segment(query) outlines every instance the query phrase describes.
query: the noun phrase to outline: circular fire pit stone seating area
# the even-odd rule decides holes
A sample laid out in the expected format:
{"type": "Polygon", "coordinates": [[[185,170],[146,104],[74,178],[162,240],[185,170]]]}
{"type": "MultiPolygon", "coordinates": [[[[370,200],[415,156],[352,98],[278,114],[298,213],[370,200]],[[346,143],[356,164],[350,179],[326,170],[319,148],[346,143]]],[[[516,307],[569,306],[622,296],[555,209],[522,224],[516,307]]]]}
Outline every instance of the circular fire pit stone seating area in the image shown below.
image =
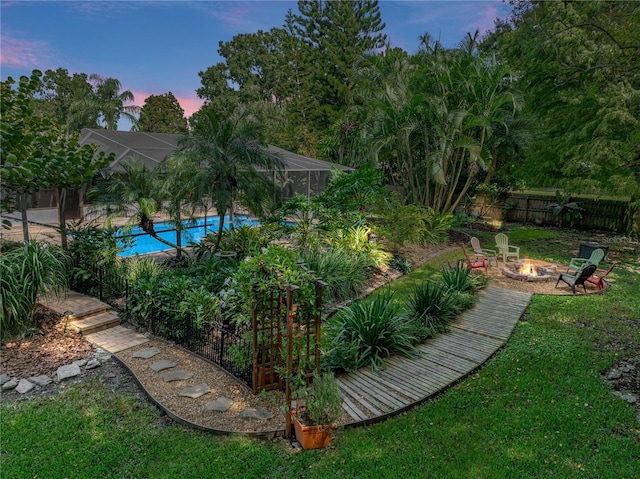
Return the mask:
{"type": "Polygon", "coordinates": [[[542,261],[525,259],[512,263],[506,263],[502,271],[503,275],[509,278],[520,281],[546,281],[556,278],[558,273],[557,265],[542,261]]]}

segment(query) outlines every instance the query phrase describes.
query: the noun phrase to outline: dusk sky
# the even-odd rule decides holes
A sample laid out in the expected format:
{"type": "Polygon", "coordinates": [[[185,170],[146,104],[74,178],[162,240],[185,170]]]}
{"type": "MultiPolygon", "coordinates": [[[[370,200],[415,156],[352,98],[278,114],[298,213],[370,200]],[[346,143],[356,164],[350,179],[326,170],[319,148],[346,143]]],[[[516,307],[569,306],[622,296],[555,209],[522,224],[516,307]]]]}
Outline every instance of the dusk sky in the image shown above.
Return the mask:
{"type": "MultiPolygon", "coordinates": [[[[293,1],[83,1],[47,1],[1,0],[0,49],[0,65],[2,82],[10,76],[16,79],[35,70],[66,68],[70,73],[79,72],[117,78],[125,88],[132,91],[137,105],[142,106],[147,95],[173,92],[189,117],[203,102],[197,98],[195,91],[200,85],[198,73],[222,60],[217,53],[219,41],[230,41],[236,34],[254,32],[282,26],[286,12],[290,9],[297,14],[297,2],[293,1]]],[[[481,33],[493,28],[493,19],[508,15],[509,7],[499,0],[471,1],[379,1],[385,32],[393,45],[414,54],[418,47],[418,36],[426,32],[439,39],[445,47],[454,47],[467,33],[479,29],[481,33]]],[[[130,129],[130,124],[119,124],[120,129],[130,129]]]]}

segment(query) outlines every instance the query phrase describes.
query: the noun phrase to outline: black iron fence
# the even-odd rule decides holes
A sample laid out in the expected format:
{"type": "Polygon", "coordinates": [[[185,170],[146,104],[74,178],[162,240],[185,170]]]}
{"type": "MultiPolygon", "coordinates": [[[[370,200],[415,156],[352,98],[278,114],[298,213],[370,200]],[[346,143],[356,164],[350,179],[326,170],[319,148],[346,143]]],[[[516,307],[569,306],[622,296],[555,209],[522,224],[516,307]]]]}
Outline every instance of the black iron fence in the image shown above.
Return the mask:
{"type": "Polygon", "coordinates": [[[119,272],[116,266],[108,266],[92,264],[81,264],[76,261],[72,273],[70,284],[72,290],[93,296],[115,308],[121,311],[126,311],[127,299],[129,291],[129,284],[127,278],[119,272]]]}
{"type": "Polygon", "coordinates": [[[216,318],[212,318],[212,321],[201,321],[193,315],[185,317],[183,312],[155,311],[147,317],[145,324],[148,330],[155,335],[166,339],[221,367],[252,388],[252,367],[253,351],[251,341],[244,338],[241,331],[233,331],[220,325],[216,318]]]}

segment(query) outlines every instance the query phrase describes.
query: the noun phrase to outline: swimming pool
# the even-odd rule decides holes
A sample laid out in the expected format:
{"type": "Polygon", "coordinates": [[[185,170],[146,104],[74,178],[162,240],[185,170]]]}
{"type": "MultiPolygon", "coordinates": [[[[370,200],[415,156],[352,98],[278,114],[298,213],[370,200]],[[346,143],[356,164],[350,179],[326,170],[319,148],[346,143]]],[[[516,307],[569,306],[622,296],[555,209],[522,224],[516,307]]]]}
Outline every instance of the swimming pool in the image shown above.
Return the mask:
{"type": "MultiPolygon", "coordinates": [[[[133,256],[137,254],[146,254],[171,250],[171,247],[159,241],[147,234],[139,227],[133,227],[130,233],[132,237],[132,244],[117,255],[125,257],[133,256]]],[[[206,232],[205,229],[205,218],[199,218],[193,222],[184,222],[185,228],[181,233],[182,245],[187,246],[189,242],[199,243],[206,234],[213,232],[217,232],[219,228],[219,217],[206,217],[206,232]]],[[[176,230],[169,222],[162,222],[154,225],[156,233],[162,238],[172,243],[176,244],[176,230]]],[[[234,215],[234,225],[251,225],[249,226],[259,225],[259,222],[245,215],[234,215]]],[[[225,216],[223,229],[229,229],[230,224],[230,220],[229,216],[225,216]]]]}

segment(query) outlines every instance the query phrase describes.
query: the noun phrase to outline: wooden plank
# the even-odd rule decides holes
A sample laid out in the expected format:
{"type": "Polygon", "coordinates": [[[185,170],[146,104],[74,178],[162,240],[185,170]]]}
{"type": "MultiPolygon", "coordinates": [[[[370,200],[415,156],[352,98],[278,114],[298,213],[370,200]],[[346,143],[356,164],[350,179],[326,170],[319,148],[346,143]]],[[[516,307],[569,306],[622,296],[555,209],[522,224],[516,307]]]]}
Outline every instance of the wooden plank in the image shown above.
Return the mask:
{"type": "Polygon", "coordinates": [[[378,397],[380,401],[384,402],[393,408],[399,408],[404,407],[407,403],[407,401],[394,394],[387,392],[385,386],[371,378],[361,374],[356,374],[349,377],[352,380],[360,383],[363,388],[367,388],[371,393],[374,396],[378,397]]]}
{"type": "Polygon", "coordinates": [[[343,401],[342,407],[347,413],[351,417],[356,421],[359,421],[368,419],[368,416],[361,411],[349,398],[347,395],[343,394],[342,393],[343,401]]]}
{"type": "Polygon", "coordinates": [[[379,396],[373,392],[370,388],[366,387],[356,381],[351,377],[349,382],[342,383],[347,387],[351,389],[355,395],[355,399],[361,402],[363,397],[373,407],[385,414],[397,408],[395,406],[388,404],[381,400],[379,396]]]}
{"type": "Polygon", "coordinates": [[[340,388],[350,395],[352,399],[356,400],[362,406],[370,411],[375,415],[383,415],[383,413],[374,406],[369,403],[365,398],[361,396],[342,380],[338,380],[340,388]]]}
{"type": "Polygon", "coordinates": [[[452,354],[477,363],[482,363],[496,351],[503,343],[496,341],[492,347],[488,345],[482,348],[469,344],[465,344],[455,340],[455,338],[444,338],[442,340],[429,346],[429,348],[434,348],[449,352],[452,354]]]}
{"type": "Polygon", "coordinates": [[[410,398],[415,401],[421,400],[422,396],[416,394],[409,389],[405,387],[401,384],[388,380],[382,377],[382,375],[375,375],[369,371],[365,371],[359,370],[358,374],[372,378],[384,385],[386,387],[394,390],[401,394],[410,398]]]}

